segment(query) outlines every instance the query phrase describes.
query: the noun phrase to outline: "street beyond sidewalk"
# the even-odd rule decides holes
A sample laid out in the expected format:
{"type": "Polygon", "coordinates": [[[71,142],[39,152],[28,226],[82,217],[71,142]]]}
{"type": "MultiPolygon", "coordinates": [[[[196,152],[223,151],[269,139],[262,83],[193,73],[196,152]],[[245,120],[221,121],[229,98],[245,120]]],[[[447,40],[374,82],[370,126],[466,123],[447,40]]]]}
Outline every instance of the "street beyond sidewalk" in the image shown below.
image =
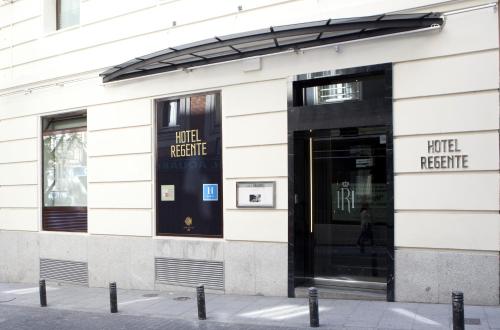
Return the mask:
{"type": "MultiPolygon", "coordinates": [[[[12,284],[0,283],[0,329],[18,328],[27,329],[41,329],[40,324],[44,324],[46,329],[54,328],[63,329],[70,326],[74,329],[84,329],[97,328],[101,329],[116,328],[124,329],[140,327],[144,329],[232,329],[309,328],[308,299],[295,298],[206,294],[207,321],[197,321],[197,309],[195,289],[184,292],[126,290],[118,289],[118,314],[109,316],[109,291],[104,288],[94,288],[51,285],[47,285],[48,308],[39,308],[39,296],[37,284],[12,284]]],[[[320,328],[336,329],[451,329],[451,304],[392,303],[376,301],[336,300],[320,299],[320,328]]],[[[466,329],[500,329],[500,307],[465,306],[466,329]]]]}

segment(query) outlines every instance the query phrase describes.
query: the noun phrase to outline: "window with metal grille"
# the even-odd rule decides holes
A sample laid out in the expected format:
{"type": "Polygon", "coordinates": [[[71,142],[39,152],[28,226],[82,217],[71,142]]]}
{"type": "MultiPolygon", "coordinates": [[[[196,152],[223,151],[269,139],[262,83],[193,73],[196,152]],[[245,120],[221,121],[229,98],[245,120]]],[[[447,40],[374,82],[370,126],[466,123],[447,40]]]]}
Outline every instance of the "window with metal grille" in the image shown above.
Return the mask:
{"type": "Polygon", "coordinates": [[[351,81],[347,82],[342,82],[324,85],[309,87],[304,89],[306,105],[318,105],[339,102],[358,100],[362,100],[362,85],[361,81],[351,81]]]}

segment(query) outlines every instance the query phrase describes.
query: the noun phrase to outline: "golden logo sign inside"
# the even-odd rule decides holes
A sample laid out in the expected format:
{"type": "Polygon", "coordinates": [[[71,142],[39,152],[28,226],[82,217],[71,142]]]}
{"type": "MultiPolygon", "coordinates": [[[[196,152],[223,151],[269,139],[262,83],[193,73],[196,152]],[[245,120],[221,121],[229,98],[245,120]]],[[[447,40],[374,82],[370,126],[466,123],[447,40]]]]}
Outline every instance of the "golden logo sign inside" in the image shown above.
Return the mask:
{"type": "Polygon", "coordinates": [[[184,222],[186,226],[185,225],[184,229],[189,232],[193,229],[194,229],[193,225],[192,227],[193,219],[189,216],[185,218],[184,222]]]}

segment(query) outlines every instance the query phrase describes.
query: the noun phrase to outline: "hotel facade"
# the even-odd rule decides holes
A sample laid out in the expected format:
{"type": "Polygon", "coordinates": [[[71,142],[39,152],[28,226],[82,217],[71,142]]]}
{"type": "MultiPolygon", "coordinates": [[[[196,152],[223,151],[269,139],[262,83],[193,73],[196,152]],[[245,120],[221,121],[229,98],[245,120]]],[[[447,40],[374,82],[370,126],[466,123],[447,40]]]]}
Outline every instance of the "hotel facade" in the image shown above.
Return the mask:
{"type": "Polygon", "coordinates": [[[498,305],[500,276],[499,75],[499,16],[497,3],[490,0],[359,0],[346,2],[319,0],[203,1],[185,0],[108,1],[86,0],[2,0],[0,8],[0,282],[36,282],[40,280],[104,288],[113,280],[122,288],[149,290],[189,290],[200,283],[213,293],[299,297],[314,285],[327,298],[449,303],[452,290],[463,290],[466,304],[498,305]]]}

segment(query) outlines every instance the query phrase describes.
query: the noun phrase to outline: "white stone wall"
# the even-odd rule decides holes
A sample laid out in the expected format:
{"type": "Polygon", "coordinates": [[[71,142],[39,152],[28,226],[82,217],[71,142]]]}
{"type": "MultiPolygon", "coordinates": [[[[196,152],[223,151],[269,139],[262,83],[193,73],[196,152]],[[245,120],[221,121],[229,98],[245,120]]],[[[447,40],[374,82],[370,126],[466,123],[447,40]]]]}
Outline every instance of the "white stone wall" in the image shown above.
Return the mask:
{"type": "Polygon", "coordinates": [[[148,99],[135,100],[88,107],[88,212],[88,233],[95,234],[149,236],[153,234],[153,219],[152,215],[153,201],[153,148],[152,123],[153,103],[148,99]]]}
{"type": "Polygon", "coordinates": [[[396,300],[448,303],[452,290],[462,290],[468,304],[498,304],[499,300],[499,252],[500,247],[499,182],[499,92],[498,16],[492,10],[484,9],[448,16],[443,33],[453,34],[475,21],[478,26],[489,27],[481,32],[462,31],[469,41],[464,41],[467,48],[453,54],[399,62],[394,65],[394,148],[395,194],[396,300]],[[419,156],[428,156],[427,141],[437,139],[457,139],[462,154],[468,154],[468,168],[421,170],[419,156]]]}
{"type": "Polygon", "coordinates": [[[38,170],[38,161],[40,140],[38,132],[38,123],[36,115],[5,120],[0,120],[0,165],[0,228],[10,230],[39,231],[38,218],[40,186],[41,181],[38,170]]]}
{"type": "Polygon", "coordinates": [[[283,79],[255,83],[241,84],[224,88],[222,93],[223,129],[223,159],[224,191],[224,237],[228,240],[255,241],[287,242],[288,238],[288,197],[287,170],[288,166],[287,145],[287,81],[283,79]],[[252,210],[236,209],[236,181],[258,181],[276,181],[276,209],[252,210]]]}
{"type": "MultiPolygon", "coordinates": [[[[471,48],[469,52],[448,56],[397,63],[394,67],[394,122],[395,188],[395,242],[398,247],[414,247],[498,251],[500,242],[499,187],[498,120],[499,116],[498,99],[499,73],[498,41],[495,28],[491,26],[493,33],[481,35],[490,40],[490,47],[479,51],[471,48]],[[448,169],[421,171],[419,157],[427,155],[427,139],[458,139],[462,153],[469,155],[469,167],[465,169],[448,169]],[[452,227],[450,221],[456,218],[457,222],[452,227]]],[[[494,15],[486,9],[475,12],[453,15],[447,20],[450,24],[466,17],[487,19],[494,15]]]]}

